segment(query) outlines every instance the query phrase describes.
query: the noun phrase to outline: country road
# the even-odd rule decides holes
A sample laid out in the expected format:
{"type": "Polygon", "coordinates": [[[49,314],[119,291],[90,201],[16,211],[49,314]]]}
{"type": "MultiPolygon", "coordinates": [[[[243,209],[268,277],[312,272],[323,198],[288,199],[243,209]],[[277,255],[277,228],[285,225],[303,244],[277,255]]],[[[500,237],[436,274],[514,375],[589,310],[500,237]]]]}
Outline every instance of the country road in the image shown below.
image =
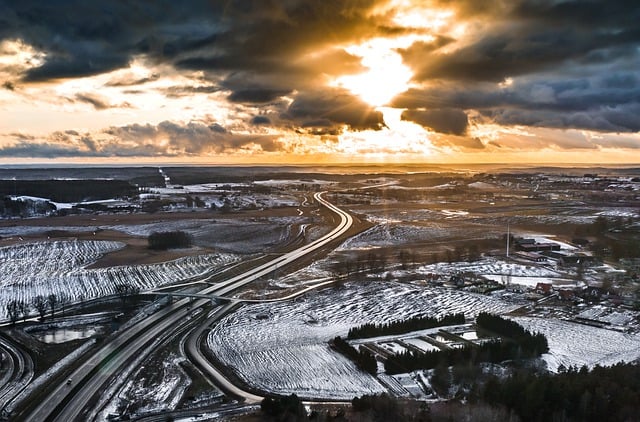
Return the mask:
{"type": "MultiPolygon", "coordinates": [[[[192,302],[188,299],[182,299],[154,314],[128,329],[102,347],[75,370],[71,376],[72,384],[62,383],[53,390],[26,419],[32,421],[69,421],[84,420],[83,412],[88,402],[100,392],[111,378],[117,375],[131,358],[139,354],[159,335],[177,330],[192,310],[188,304],[198,308],[210,302],[206,299],[200,299],[192,302]]],[[[348,231],[354,222],[352,216],[321,197],[323,192],[313,195],[316,200],[340,217],[340,222],[332,231],[307,245],[277,257],[270,261],[236,276],[199,291],[198,294],[217,296],[227,295],[253,281],[322,248],[348,231]]],[[[260,397],[238,394],[256,402],[260,397]]]]}

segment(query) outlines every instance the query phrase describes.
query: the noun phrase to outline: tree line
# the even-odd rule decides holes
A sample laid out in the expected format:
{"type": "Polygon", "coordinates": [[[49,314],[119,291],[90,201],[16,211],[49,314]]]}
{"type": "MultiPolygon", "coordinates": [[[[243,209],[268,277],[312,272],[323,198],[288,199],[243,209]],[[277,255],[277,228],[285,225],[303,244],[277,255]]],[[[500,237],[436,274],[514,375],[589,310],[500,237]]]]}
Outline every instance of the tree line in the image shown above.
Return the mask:
{"type": "Polygon", "coordinates": [[[134,185],[127,181],[121,180],[106,180],[87,179],[83,180],[0,180],[0,197],[12,195],[23,195],[50,199],[55,202],[78,202],[116,198],[131,197],[137,195],[137,189],[134,185]]]}
{"type": "Polygon", "coordinates": [[[24,322],[29,315],[33,307],[37,312],[42,320],[45,318],[47,311],[50,311],[51,318],[53,319],[56,309],[61,308],[64,312],[64,306],[71,301],[65,294],[49,294],[48,296],[40,295],[35,296],[30,302],[19,300],[10,300],[6,305],[7,314],[11,323],[14,324],[22,317],[24,322]]]}
{"type": "Polygon", "coordinates": [[[422,352],[416,352],[408,351],[392,355],[385,362],[385,371],[389,374],[405,373],[420,369],[431,369],[441,366],[447,367],[453,365],[470,364],[474,365],[485,362],[492,363],[499,363],[506,360],[536,358],[542,353],[537,349],[530,349],[512,341],[492,340],[479,345],[471,344],[459,348],[422,352]]]}
{"type": "Polygon", "coordinates": [[[480,312],[476,319],[476,326],[512,340],[527,350],[538,352],[539,355],[548,351],[548,343],[546,338],[543,334],[530,332],[514,321],[484,312],[480,312]]]}
{"type": "Polygon", "coordinates": [[[399,399],[383,393],[376,395],[367,395],[354,398],[351,403],[351,414],[347,414],[345,407],[338,407],[334,415],[331,410],[315,410],[308,414],[303,403],[297,395],[293,394],[286,396],[264,398],[261,403],[261,420],[286,422],[309,421],[368,421],[385,422],[389,421],[426,422],[431,420],[429,407],[425,403],[403,399],[399,399]]]}
{"type": "Polygon", "coordinates": [[[633,236],[634,224],[635,220],[632,216],[625,218],[621,217],[609,218],[602,216],[598,216],[592,223],[588,224],[580,225],[575,228],[574,235],[579,236],[592,236],[597,239],[589,245],[589,249],[593,252],[596,257],[601,258],[608,256],[615,260],[623,258],[636,258],[640,257],[640,241],[637,236],[633,236]],[[617,235],[613,236],[609,233],[621,233],[622,237],[617,235]]]}
{"type": "Polygon", "coordinates": [[[359,351],[349,344],[339,336],[330,341],[330,345],[353,361],[361,369],[373,375],[377,374],[377,363],[375,357],[368,351],[361,349],[359,351]]]}
{"type": "MultiPolygon", "coordinates": [[[[7,315],[11,323],[14,324],[21,318],[25,321],[30,315],[32,310],[36,311],[40,319],[44,320],[48,312],[50,312],[50,316],[53,320],[56,310],[64,311],[66,306],[72,302],[72,298],[64,293],[52,294],[46,295],[38,295],[27,301],[14,299],[7,302],[6,307],[7,315]]],[[[123,283],[118,283],[114,284],[114,289],[116,294],[121,300],[122,308],[126,305],[127,300],[140,292],[140,288],[130,283],[127,282],[123,283]]]]}
{"type": "Polygon", "coordinates": [[[380,324],[369,323],[354,327],[349,330],[347,338],[352,339],[373,337],[387,335],[395,335],[420,330],[444,326],[461,324],[465,324],[465,317],[463,313],[457,313],[453,314],[448,314],[440,318],[424,316],[411,318],[406,320],[396,321],[380,324]]]}
{"type": "Polygon", "coordinates": [[[463,364],[477,364],[483,362],[499,363],[506,360],[534,358],[548,351],[548,343],[546,338],[543,334],[529,332],[515,322],[493,315],[481,313],[476,320],[476,324],[480,327],[491,331],[502,336],[502,340],[489,341],[479,345],[469,344],[459,348],[422,352],[407,351],[390,356],[385,362],[385,371],[390,374],[404,373],[419,369],[432,369],[439,365],[449,366],[463,364]]]}
{"type": "Polygon", "coordinates": [[[165,232],[153,232],[147,237],[149,249],[158,250],[165,250],[175,248],[189,248],[192,244],[192,239],[191,235],[183,231],[169,231],[165,232]]]}
{"type": "Polygon", "coordinates": [[[493,376],[482,386],[478,388],[475,400],[482,400],[493,406],[503,406],[513,411],[524,421],[576,420],[583,421],[626,421],[637,420],[640,413],[640,365],[621,363],[610,367],[595,366],[590,372],[585,366],[579,370],[573,367],[556,374],[536,374],[529,371],[521,371],[504,380],[493,376]]]}

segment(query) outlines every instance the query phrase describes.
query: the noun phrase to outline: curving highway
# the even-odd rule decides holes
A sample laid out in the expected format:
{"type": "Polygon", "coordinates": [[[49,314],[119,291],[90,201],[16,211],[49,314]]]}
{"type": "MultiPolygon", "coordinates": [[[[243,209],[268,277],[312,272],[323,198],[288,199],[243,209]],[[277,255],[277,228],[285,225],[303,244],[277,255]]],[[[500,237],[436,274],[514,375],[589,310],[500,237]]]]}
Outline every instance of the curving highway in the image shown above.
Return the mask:
{"type": "Polygon", "coordinates": [[[25,388],[32,379],[34,375],[34,371],[33,362],[30,356],[24,352],[16,345],[4,338],[0,336],[0,356],[2,360],[3,375],[0,379],[0,416],[7,410],[8,406],[13,399],[25,388]]]}
{"type": "MultiPolygon", "coordinates": [[[[204,306],[210,302],[205,299],[196,300],[192,303],[188,298],[174,303],[126,330],[101,348],[75,370],[70,377],[74,382],[70,385],[63,383],[56,387],[26,419],[36,421],[68,421],[83,420],[82,413],[88,402],[100,392],[111,378],[121,372],[129,360],[146,348],[159,336],[177,331],[192,310],[190,304],[196,307],[204,306]]],[[[226,295],[253,281],[301,258],[325,246],[335,239],[347,232],[353,223],[353,218],[349,214],[322,198],[322,192],[313,195],[317,201],[339,216],[340,222],[331,232],[309,244],[282,255],[268,262],[239,275],[202,290],[197,293],[221,296],[226,295]]],[[[251,395],[238,389],[238,395],[250,401],[261,400],[261,397],[251,395]]]]}
{"type": "Polygon", "coordinates": [[[211,325],[232,310],[238,303],[267,303],[285,301],[302,295],[312,290],[317,289],[335,283],[334,279],[313,285],[287,296],[273,299],[239,299],[224,306],[207,319],[205,323],[191,333],[188,338],[185,346],[185,351],[191,362],[193,363],[218,386],[226,393],[242,399],[247,403],[257,403],[263,400],[265,396],[260,396],[242,389],[231,382],[210,362],[202,352],[201,345],[207,331],[209,331],[211,325]]]}
{"type": "Polygon", "coordinates": [[[210,325],[232,310],[238,304],[234,303],[229,303],[221,308],[202,325],[191,333],[185,345],[185,351],[190,361],[193,363],[219,387],[224,392],[232,396],[244,399],[248,403],[259,403],[264,397],[248,392],[235,385],[231,382],[216,368],[214,367],[202,353],[200,349],[200,343],[208,330],[210,325]]]}

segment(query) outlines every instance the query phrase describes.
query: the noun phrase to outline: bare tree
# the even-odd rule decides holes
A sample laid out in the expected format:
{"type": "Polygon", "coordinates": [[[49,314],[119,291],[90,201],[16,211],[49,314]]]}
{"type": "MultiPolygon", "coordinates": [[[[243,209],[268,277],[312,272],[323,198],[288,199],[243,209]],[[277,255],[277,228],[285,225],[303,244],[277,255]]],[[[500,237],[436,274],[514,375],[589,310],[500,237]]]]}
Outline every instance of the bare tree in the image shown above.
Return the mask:
{"type": "Polygon", "coordinates": [[[23,301],[19,301],[18,304],[19,304],[20,312],[21,313],[23,318],[23,322],[26,322],[26,319],[29,313],[29,304],[23,301]]]}
{"type": "Polygon", "coordinates": [[[47,299],[48,304],[51,312],[51,316],[53,319],[54,315],[55,309],[58,302],[58,299],[56,295],[54,294],[50,294],[47,299]]]}
{"type": "Polygon", "coordinates": [[[64,315],[65,306],[69,304],[71,301],[69,295],[68,295],[64,293],[60,293],[58,296],[58,301],[60,309],[63,317],[64,315]]]}
{"type": "Polygon", "coordinates": [[[7,303],[6,307],[9,318],[12,324],[15,324],[19,318],[21,308],[18,301],[16,300],[12,300],[7,303]]]}
{"type": "Polygon", "coordinates": [[[32,299],[32,304],[39,314],[41,319],[44,319],[48,308],[48,302],[46,297],[42,295],[38,295],[32,299]]]}
{"type": "Polygon", "coordinates": [[[452,263],[454,260],[454,253],[451,249],[447,249],[445,254],[446,256],[446,258],[445,258],[448,263],[452,263]]]}
{"type": "Polygon", "coordinates": [[[128,297],[136,294],[140,291],[139,287],[132,285],[128,283],[117,283],[114,287],[117,295],[119,296],[122,302],[122,306],[124,306],[128,297]]]}
{"type": "Polygon", "coordinates": [[[404,250],[400,250],[397,255],[397,258],[400,263],[402,269],[405,270],[409,267],[409,264],[415,264],[415,258],[412,252],[410,251],[404,250]]]}

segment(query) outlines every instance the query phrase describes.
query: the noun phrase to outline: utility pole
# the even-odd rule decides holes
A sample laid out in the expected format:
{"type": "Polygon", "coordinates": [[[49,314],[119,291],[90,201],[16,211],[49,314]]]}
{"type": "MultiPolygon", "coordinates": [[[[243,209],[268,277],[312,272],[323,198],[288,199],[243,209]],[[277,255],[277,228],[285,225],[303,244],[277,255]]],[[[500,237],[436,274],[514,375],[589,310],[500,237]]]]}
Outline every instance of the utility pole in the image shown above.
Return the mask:
{"type": "Polygon", "coordinates": [[[510,238],[510,232],[509,221],[507,224],[507,231],[506,248],[506,257],[509,258],[509,254],[510,238]]]}

